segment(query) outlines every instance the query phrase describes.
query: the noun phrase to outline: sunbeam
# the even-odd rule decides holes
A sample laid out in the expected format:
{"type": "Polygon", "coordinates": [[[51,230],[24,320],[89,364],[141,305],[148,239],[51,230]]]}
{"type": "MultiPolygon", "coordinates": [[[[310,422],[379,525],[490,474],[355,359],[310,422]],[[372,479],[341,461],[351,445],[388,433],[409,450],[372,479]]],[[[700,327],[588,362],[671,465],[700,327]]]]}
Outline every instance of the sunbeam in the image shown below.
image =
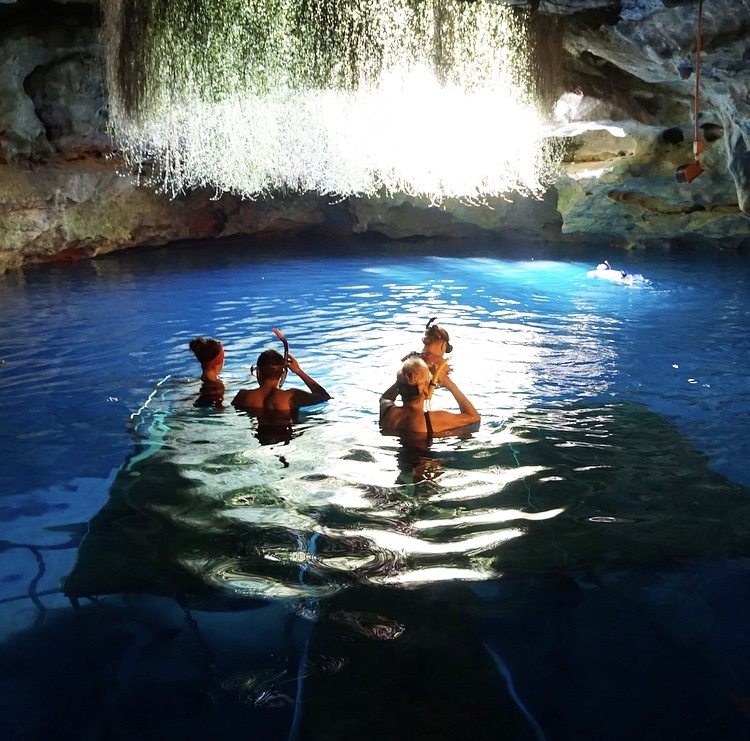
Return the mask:
{"type": "Polygon", "coordinates": [[[306,0],[246,0],[185,2],[139,1],[137,14],[132,0],[104,0],[112,133],[126,164],[146,182],[172,194],[200,187],[251,197],[310,191],[338,196],[406,193],[439,201],[445,198],[483,199],[513,192],[539,197],[556,167],[558,152],[536,107],[523,14],[496,3],[453,0],[345,0],[311,3],[306,0]]]}

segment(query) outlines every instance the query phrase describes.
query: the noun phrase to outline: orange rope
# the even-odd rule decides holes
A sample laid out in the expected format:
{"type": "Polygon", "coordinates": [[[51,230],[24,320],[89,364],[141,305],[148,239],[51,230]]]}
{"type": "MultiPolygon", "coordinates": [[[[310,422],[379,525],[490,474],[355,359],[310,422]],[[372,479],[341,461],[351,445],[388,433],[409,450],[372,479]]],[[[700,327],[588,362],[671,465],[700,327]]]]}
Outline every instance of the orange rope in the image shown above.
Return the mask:
{"type": "Polygon", "coordinates": [[[698,28],[697,33],[696,66],[695,104],[694,152],[696,163],[698,163],[703,148],[699,138],[699,96],[701,52],[702,24],[702,16],[703,0],[699,0],[698,28]]]}

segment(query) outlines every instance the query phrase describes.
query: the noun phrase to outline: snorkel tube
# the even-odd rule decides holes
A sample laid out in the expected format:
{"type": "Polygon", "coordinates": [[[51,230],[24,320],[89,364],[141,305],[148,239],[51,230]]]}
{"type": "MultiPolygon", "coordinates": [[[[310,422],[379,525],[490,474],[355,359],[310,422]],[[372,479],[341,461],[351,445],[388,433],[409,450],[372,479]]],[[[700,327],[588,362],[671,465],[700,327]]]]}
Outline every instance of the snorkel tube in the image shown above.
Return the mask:
{"type": "Polygon", "coordinates": [[[278,328],[273,328],[272,330],[275,335],[282,341],[284,348],[284,367],[283,372],[280,378],[278,385],[280,389],[283,385],[287,375],[288,366],[289,350],[288,341],[278,328]]]}
{"type": "Polygon", "coordinates": [[[433,375],[431,380],[429,383],[428,393],[424,403],[425,411],[430,411],[431,399],[438,382],[440,376],[450,359],[451,358],[446,358],[438,367],[433,375]]]}
{"type": "Polygon", "coordinates": [[[440,375],[448,363],[451,357],[448,357],[439,365],[432,377],[432,379],[429,384],[429,389],[427,398],[428,402],[431,398],[439,380],[440,375]]]}
{"type": "MultiPolygon", "coordinates": [[[[438,382],[441,374],[451,358],[447,356],[437,368],[429,383],[429,387],[427,396],[425,400],[425,411],[429,411],[431,399],[438,382]]],[[[437,317],[431,317],[428,321],[425,327],[425,338],[431,334],[439,339],[446,344],[446,349],[449,354],[453,349],[447,338],[447,334],[443,329],[444,337],[440,329],[436,324],[434,328],[433,325],[437,317]]]]}

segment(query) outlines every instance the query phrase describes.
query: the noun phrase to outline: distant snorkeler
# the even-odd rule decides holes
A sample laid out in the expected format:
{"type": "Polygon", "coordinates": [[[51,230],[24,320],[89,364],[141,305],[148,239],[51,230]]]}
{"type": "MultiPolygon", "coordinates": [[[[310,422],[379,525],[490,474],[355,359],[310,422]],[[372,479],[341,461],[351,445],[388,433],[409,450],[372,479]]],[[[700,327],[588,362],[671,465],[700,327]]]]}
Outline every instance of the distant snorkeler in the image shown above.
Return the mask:
{"type": "Polygon", "coordinates": [[[219,378],[219,374],[223,368],[225,357],[223,345],[219,340],[213,338],[197,337],[189,342],[189,347],[199,361],[202,371],[200,379],[202,383],[198,398],[193,405],[197,407],[207,407],[222,408],[225,389],[224,382],[219,378]]]}
{"type": "Polygon", "coordinates": [[[595,269],[587,272],[587,276],[606,280],[617,283],[631,285],[636,282],[641,283],[649,283],[640,273],[631,273],[623,270],[613,269],[607,259],[602,262],[595,269]]]}
{"type": "Polygon", "coordinates": [[[445,354],[453,351],[448,332],[442,327],[434,323],[437,317],[433,317],[427,322],[424,334],[422,338],[423,347],[422,351],[415,351],[402,358],[402,362],[414,357],[421,358],[427,365],[431,373],[435,373],[439,366],[443,363],[445,354]]]}

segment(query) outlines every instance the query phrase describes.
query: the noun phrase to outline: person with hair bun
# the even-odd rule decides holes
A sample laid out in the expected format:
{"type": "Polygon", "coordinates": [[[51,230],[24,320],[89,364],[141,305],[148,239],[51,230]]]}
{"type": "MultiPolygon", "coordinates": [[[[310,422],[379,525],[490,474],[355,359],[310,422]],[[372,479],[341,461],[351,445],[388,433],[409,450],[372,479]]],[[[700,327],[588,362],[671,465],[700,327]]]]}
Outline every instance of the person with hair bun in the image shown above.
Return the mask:
{"type": "Polygon", "coordinates": [[[433,378],[427,364],[421,357],[407,357],[397,374],[396,381],[380,398],[380,428],[385,434],[402,435],[426,434],[429,439],[432,435],[459,429],[478,423],[481,418],[474,406],[445,372],[441,372],[438,377],[433,378]],[[431,396],[431,388],[438,385],[447,389],[453,396],[459,407],[459,413],[442,410],[430,411],[425,410],[425,403],[431,396]],[[401,405],[396,405],[396,399],[401,396],[401,405]]]}
{"type": "Polygon", "coordinates": [[[224,365],[224,349],[222,343],[215,338],[197,337],[189,342],[189,347],[199,361],[202,371],[200,379],[202,383],[199,395],[193,406],[200,407],[211,407],[218,408],[222,407],[225,388],[224,382],[218,377],[224,365]]]}

